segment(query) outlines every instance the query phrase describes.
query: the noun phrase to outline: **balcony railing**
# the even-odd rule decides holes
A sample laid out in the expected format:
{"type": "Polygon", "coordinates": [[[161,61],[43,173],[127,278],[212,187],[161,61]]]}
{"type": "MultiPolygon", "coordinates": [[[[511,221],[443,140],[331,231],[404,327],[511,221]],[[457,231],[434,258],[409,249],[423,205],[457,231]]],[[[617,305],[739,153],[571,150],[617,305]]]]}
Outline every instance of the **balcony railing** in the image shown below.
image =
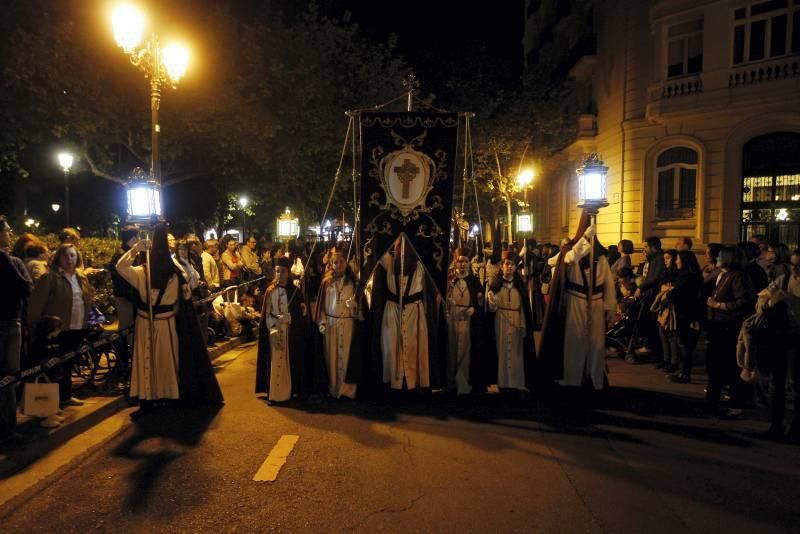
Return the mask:
{"type": "Polygon", "coordinates": [[[800,77],[800,55],[786,57],[777,59],[772,61],[740,66],[733,69],[729,76],[729,87],[735,87],[756,84],[770,81],[800,77]]]}
{"type": "Polygon", "coordinates": [[[687,219],[695,216],[695,200],[690,198],[691,199],[675,200],[659,200],[656,204],[656,216],[660,219],[687,219]]]}
{"type": "Polygon", "coordinates": [[[699,94],[703,92],[703,83],[702,74],[688,76],[674,79],[669,79],[650,87],[650,102],[658,100],[699,94]]]}

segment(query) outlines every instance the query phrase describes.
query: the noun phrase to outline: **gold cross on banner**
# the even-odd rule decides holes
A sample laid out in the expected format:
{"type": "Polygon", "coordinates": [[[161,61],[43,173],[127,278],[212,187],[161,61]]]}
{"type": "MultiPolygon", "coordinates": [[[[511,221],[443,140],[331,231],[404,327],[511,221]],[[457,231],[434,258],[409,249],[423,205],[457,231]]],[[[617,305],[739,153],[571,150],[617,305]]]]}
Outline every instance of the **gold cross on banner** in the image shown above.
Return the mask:
{"type": "Polygon", "coordinates": [[[406,200],[409,196],[410,183],[416,178],[420,171],[420,168],[412,163],[409,159],[404,159],[403,165],[394,167],[394,170],[397,174],[398,178],[401,182],[403,186],[402,191],[402,198],[406,200]]]}

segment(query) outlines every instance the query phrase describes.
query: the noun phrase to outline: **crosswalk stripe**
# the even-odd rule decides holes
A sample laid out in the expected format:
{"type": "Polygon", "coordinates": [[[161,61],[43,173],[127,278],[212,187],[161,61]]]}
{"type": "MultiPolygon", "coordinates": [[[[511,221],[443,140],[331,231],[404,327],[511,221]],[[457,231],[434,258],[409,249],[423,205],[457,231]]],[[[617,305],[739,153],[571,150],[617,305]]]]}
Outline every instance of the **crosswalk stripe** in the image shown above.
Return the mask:
{"type": "Polygon", "coordinates": [[[281,468],[286,462],[289,455],[299,439],[299,435],[283,435],[278,441],[254,476],[252,481],[275,481],[281,468]]]}

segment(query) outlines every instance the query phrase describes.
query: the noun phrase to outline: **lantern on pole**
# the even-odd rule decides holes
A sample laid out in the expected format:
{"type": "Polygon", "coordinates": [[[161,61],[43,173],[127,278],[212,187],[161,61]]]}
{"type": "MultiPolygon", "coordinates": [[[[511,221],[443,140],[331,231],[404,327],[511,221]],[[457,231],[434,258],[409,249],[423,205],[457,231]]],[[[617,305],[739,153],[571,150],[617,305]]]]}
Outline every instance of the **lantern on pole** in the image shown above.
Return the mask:
{"type": "Polygon", "coordinates": [[[162,219],[160,188],[159,184],[155,180],[152,175],[148,175],[142,168],[136,167],[132,172],[129,180],[126,186],[127,202],[127,217],[129,222],[136,223],[148,223],[160,220],[162,219]]]}
{"type": "Polygon", "coordinates": [[[576,171],[578,179],[579,191],[579,208],[586,208],[596,213],[602,207],[608,206],[607,195],[607,182],[608,168],[595,152],[588,156],[581,167],[576,171]]]}
{"type": "MultiPolygon", "coordinates": [[[[607,181],[608,169],[596,153],[588,154],[583,165],[576,172],[579,184],[579,200],[578,207],[587,211],[591,219],[591,226],[596,225],[596,219],[599,209],[608,206],[607,195],[607,181]]],[[[589,281],[587,289],[587,331],[592,332],[592,303],[596,282],[595,255],[596,231],[592,236],[591,242],[590,255],[589,281]]]]}
{"type": "Polygon", "coordinates": [[[277,219],[277,235],[280,240],[285,241],[296,238],[298,234],[299,222],[290,209],[287,206],[285,210],[277,219]]]}
{"type": "Polygon", "coordinates": [[[518,213],[516,222],[517,232],[526,234],[532,232],[533,228],[533,217],[531,213],[518,213]]]}

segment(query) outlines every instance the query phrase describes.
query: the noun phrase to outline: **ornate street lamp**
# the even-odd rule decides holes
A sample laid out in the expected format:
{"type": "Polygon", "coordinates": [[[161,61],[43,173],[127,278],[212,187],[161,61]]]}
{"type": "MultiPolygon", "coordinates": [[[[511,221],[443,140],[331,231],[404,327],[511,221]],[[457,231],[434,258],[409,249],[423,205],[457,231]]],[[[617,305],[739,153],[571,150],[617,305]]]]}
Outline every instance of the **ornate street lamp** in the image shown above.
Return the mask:
{"type": "Polygon", "coordinates": [[[526,234],[532,232],[533,228],[533,218],[531,213],[518,213],[517,216],[516,226],[518,232],[526,234]]]}
{"type": "Polygon", "coordinates": [[[153,223],[162,219],[160,185],[140,167],[136,167],[132,172],[129,180],[126,186],[127,200],[127,218],[130,223],[148,224],[153,223]]]}
{"type": "Polygon", "coordinates": [[[277,232],[278,238],[282,241],[287,241],[296,238],[298,234],[299,225],[299,221],[293,214],[291,210],[287,207],[283,213],[277,218],[277,232]]]}
{"type": "Polygon", "coordinates": [[[67,228],[70,224],[70,215],[69,192],[69,173],[74,161],[73,155],[66,151],[58,153],[57,157],[58,161],[64,172],[65,196],[65,219],[67,228]]]}
{"type": "Polygon", "coordinates": [[[162,48],[157,34],[152,32],[149,39],[142,43],[146,17],[135,6],[123,5],[116,8],[112,14],[112,23],[115,39],[120,47],[130,56],[131,63],[142,71],[150,81],[151,101],[151,134],[152,146],[150,175],[157,183],[161,183],[159,152],[159,135],[160,131],[159,116],[162,84],[170,84],[174,89],[187,68],[189,52],[186,47],[174,44],[162,48]]]}

